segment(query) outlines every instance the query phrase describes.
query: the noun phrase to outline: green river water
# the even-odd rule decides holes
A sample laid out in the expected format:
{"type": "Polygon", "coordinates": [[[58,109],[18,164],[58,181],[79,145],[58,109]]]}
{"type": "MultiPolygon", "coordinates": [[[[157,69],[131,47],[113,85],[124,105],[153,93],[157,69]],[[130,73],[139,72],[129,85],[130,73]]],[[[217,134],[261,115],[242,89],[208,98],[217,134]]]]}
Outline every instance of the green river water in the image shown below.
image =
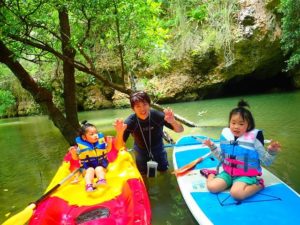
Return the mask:
{"type": "MultiPolygon", "coordinates": [[[[4,221],[10,213],[14,214],[25,208],[29,202],[37,200],[43,193],[62,161],[62,158],[67,151],[68,145],[59,132],[46,116],[37,116],[22,118],[4,119],[0,120],[0,150],[1,154],[0,161],[0,223],[4,221]]],[[[189,128],[185,126],[185,133],[177,134],[171,131],[169,133],[176,141],[181,135],[196,134],[203,134],[214,138],[218,138],[222,128],[227,125],[229,111],[236,106],[238,99],[243,98],[249,103],[256,122],[256,127],[264,130],[265,139],[279,140],[282,145],[282,149],[275,162],[268,169],[300,193],[300,181],[299,176],[300,148],[299,144],[300,136],[300,91],[296,92],[242,96],[173,104],[168,105],[179,115],[203,127],[197,128],[189,128]]],[[[154,179],[146,180],[152,208],[153,220],[152,225],[169,225],[173,224],[192,225],[196,223],[185,204],[177,185],[175,177],[170,174],[163,174],[154,179]]],[[[97,126],[99,130],[108,135],[115,133],[111,125],[116,118],[125,118],[131,113],[131,109],[119,109],[115,110],[105,110],[79,113],[80,120],[87,120],[97,126]]],[[[172,149],[168,149],[170,167],[172,171],[172,149]]],[[[131,147],[131,143],[127,143],[127,148],[131,147]]]]}

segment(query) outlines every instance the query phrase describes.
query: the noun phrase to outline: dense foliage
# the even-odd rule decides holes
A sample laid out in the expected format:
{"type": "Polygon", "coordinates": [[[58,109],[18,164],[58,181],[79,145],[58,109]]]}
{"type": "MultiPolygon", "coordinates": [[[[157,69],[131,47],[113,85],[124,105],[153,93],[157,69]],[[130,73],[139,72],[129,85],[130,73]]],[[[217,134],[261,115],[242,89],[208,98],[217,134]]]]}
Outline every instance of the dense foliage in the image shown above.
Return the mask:
{"type": "Polygon", "coordinates": [[[70,73],[71,67],[77,67],[76,75],[80,80],[83,76],[88,83],[96,81],[90,75],[94,75],[109,86],[122,89],[128,81],[129,76],[144,68],[160,66],[167,67],[169,59],[165,41],[168,36],[168,28],[162,26],[160,16],[160,3],[150,0],[146,1],[142,0],[130,1],[126,0],[102,1],[78,1],[74,2],[66,1],[35,1],[31,0],[23,1],[6,0],[1,2],[0,13],[0,24],[1,28],[0,39],[9,49],[13,51],[16,59],[21,60],[26,69],[39,85],[45,87],[54,94],[54,100],[57,106],[62,108],[63,104],[59,99],[70,95],[70,88],[66,87],[70,82],[66,80],[74,75],[65,73],[67,69],[70,73]],[[68,90],[59,91],[52,83],[58,84],[59,88],[68,90]],[[65,68],[69,63],[69,69],[65,68]]]}
{"type": "Polygon", "coordinates": [[[287,56],[288,57],[287,64],[287,70],[289,70],[299,68],[300,62],[300,1],[288,0],[281,0],[281,12],[283,13],[282,22],[282,38],[281,42],[282,44],[282,48],[284,52],[287,56]]]}
{"type": "Polygon", "coordinates": [[[15,104],[15,98],[11,92],[7,90],[1,90],[0,88],[0,117],[4,114],[6,114],[7,110],[8,109],[15,104]]]}
{"type": "MultiPolygon", "coordinates": [[[[221,0],[217,3],[212,0],[91,0],[68,1],[64,0],[28,0],[24,1],[4,0],[0,2],[0,23],[1,29],[0,38],[14,53],[16,59],[20,60],[32,77],[41,85],[51,91],[54,95],[54,101],[59,108],[63,109],[64,104],[62,99],[65,95],[63,89],[63,62],[64,57],[62,48],[68,47],[70,51],[74,53],[75,64],[81,68],[75,72],[76,79],[81,80],[85,79],[86,83],[94,85],[98,80],[90,74],[97,73],[114,84],[129,85],[132,74],[141,81],[149,78],[149,74],[153,75],[158,74],[164,69],[170,67],[170,61],[185,58],[187,54],[201,54],[213,46],[215,50],[224,53],[223,60],[226,66],[230,66],[234,60],[232,41],[233,37],[232,27],[235,23],[239,1],[221,0]],[[70,40],[63,45],[63,35],[60,18],[62,11],[67,13],[70,30],[70,34],[66,34],[70,40]]],[[[299,17],[300,1],[281,0],[282,22],[282,47],[288,58],[288,69],[295,68],[300,62],[300,26],[299,17]]],[[[14,89],[10,89],[18,100],[14,89]]],[[[0,67],[0,81],[3,75],[0,67]]]]}
{"type": "Polygon", "coordinates": [[[146,64],[167,63],[167,57],[164,55],[165,49],[164,45],[167,32],[160,24],[160,4],[154,1],[134,0],[109,1],[97,0],[85,1],[81,0],[77,1],[33,1],[29,0],[25,1],[6,0],[4,6],[0,8],[1,18],[2,36],[5,41],[7,37],[15,39],[18,35],[20,41],[28,40],[25,46],[17,42],[6,42],[15,49],[19,57],[24,57],[34,62],[38,62],[41,60],[56,61],[52,54],[48,54],[46,49],[42,49],[28,45],[29,41],[46,46],[50,46],[54,51],[59,51],[61,47],[60,25],[58,19],[58,12],[63,9],[67,10],[71,31],[71,47],[79,54],[75,55],[80,63],[86,63],[98,70],[103,71],[112,69],[121,71],[122,74],[117,74],[123,78],[128,70],[136,67],[141,64],[146,63],[146,64]]]}

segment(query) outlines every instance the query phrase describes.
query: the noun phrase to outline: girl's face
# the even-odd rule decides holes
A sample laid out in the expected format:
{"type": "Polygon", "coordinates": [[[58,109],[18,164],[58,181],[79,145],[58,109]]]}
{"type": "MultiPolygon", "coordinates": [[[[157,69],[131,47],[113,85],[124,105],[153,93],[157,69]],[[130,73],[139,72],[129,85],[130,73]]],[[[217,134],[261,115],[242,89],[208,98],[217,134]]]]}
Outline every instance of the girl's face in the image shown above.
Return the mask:
{"type": "Polygon", "coordinates": [[[133,109],[133,110],[136,114],[138,118],[145,120],[149,115],[150,107],[149,103],[140,101],[136,103],[135,102],[133,109]]]}
{"type": "Polygon", "coordinates": [[[248,126],[248,122],[241,117],[239,113],[232,115],[229,123],[229,127],[231,131],[235,137],[239,137],[246,133],[247,131],[248,126]]]}
{"type": "Polygon", "coordinates": [[[98,133],[97,129],[94,127],[90,127],[88,128],[87,128],[86,132],[83,136],[82,134],[83,141],[84,140],[88,142],[93,144],[97,142],[99,140],[98,133]]]}

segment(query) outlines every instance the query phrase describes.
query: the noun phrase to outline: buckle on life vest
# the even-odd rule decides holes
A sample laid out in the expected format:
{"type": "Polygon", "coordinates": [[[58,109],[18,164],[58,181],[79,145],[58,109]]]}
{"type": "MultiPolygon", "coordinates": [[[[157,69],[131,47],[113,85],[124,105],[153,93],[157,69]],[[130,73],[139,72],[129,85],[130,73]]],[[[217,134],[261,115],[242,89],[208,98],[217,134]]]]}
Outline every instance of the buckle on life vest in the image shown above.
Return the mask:
{"type": "Polygon", "coordinates": [[[238,145],[238,141],[234,140],[230,140],[230,144],[233,145],[238,145]]]}
{"type": "Polygon", "coordinates": [[[236,156],[234,155],[229,155],[229,158],[232,159],[236,159],[236,156]]]}
{"type": "Polygon", "coordinates": [[[232,167],[233,168],[237,168],[238,166],[238,164],[226,161],[223,162],[223,163],[228,166],[232,167]]]}
{"type": "Polygon", "coordinates": [[[230,163],[230,167],[234,168],[238,168],[238,164],[230,163]]]}

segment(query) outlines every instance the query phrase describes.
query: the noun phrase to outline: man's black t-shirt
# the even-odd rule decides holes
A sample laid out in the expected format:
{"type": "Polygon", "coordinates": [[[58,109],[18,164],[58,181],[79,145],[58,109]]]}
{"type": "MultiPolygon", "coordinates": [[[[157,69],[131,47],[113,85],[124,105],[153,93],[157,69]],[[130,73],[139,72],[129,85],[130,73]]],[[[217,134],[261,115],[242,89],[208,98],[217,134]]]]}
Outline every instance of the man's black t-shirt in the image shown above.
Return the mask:
{"type": "Polygon", "coordinates": [[[127,125],[127,129],[125,130],[123,138],[125,143],[131,133],[134,139],[134,144],[141,150],[145,153],[147,152],[147,148],[145,144],[145,140],[148,147],[149,149],[151,145],[151,151],[155,151],[158,147],[163,145],[163,139],[162,141],[163,133],[163,126],[167,126],[168,128],[173,129],[172,125],[168,123],[164,120],[164,113],[156,110],[151,109],[148,117],[144,120],[139,119],[136,114],[132,114],[124,121],[127,125]],[[151,131],[149,135],[149,133],[149,127],[151,131]],[[141,128],[143,132],[142,136],[141,128]],[[149,120],[150,117],[150,122],[149,120]],[[144,139],[143,137],[144,134],[144,139]]]}

